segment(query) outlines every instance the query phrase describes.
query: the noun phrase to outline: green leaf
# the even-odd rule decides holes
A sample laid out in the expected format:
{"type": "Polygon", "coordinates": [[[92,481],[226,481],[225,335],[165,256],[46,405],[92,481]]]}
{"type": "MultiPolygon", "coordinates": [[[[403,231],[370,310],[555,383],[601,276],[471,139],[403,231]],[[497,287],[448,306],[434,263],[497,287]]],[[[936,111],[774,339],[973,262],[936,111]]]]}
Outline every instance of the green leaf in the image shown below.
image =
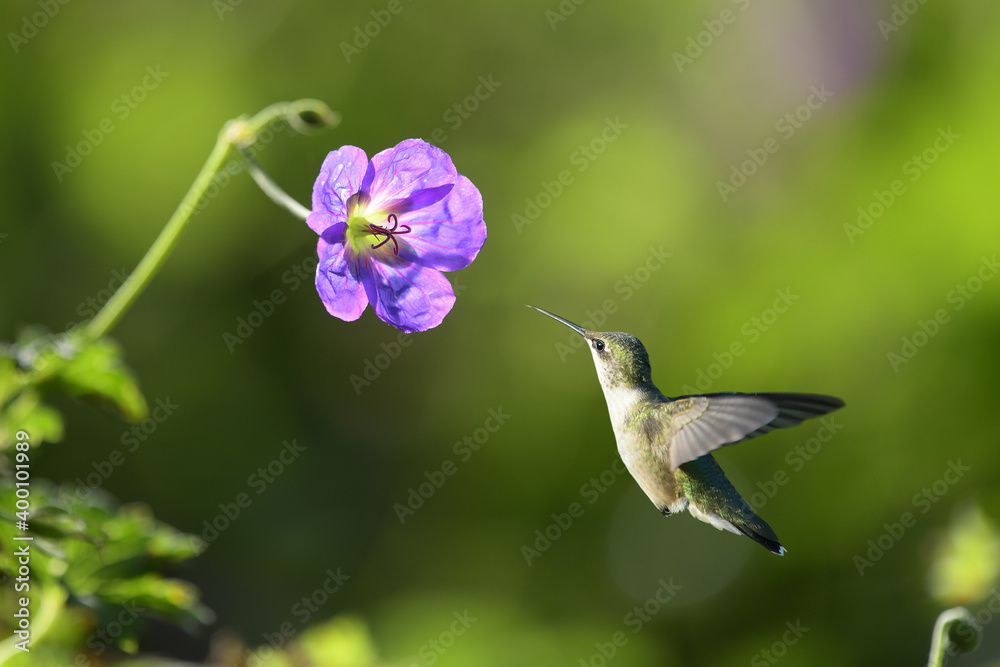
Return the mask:
{"type": "MultiPolygon", "coordinates": [[[[41,327],[29,326],[19,332],[16,345],[0,344],[0,452],[9,450],[16,440],[15,435],[19,430],[29,433],[32,447],[36,447],[46,441],[57,441],[63,438],[63,420],[58,411],[42,402],[42,387],[69,364],[79,346],[74,340],[83,338],[78,334],[53,335],[41,327]]],[[[128,408],[135,412],[135,399],[126,393],[125,398],[129,399],[128,408]]],[[[139,401],[144,405],[140,394],[139,401]]]]}
{"type": "Polygon", "coordinates": [[[165,579],[153,574],[127,579],[117,579],[109,581],[100,587],[97,593],[102,599],[112,603],[124,604],[129,603],[144,612],[152,611],[191,631],[195,630],[200,624],[206,624],[214,621],[214,613],[200,603],[198,589],[190,583],[174,579],[165,579]]]}
{"type": "Polygon", "coordinates": [[[33,513],[30,521],[31,532],[38,536],[46,537],[52,539],[61,539],[71,537],[81,538],[85,536],[84,532],[85,524],[79,519],[57,508],[48,507],[33,513]]]}
{"type": "MultiPolygon", "coordinates": [[[[32,479],[32,504],[29,533],[34,535],[32,572],[39,580],[65,589],[70,599],[90,609],[100,622],[103,617],[109,622],[122,613],[122,609],[132,610],[139,619],[151,615],[167,619],[191,631],[215,618],[213,613],[200,602],[198,590],[190,583],[163,577],[163,566],[185,560],[201,552],[206,546],[198,537],[183,533],[155,519],[148,507],[138,504],[119,507],[112,497],[99,489],[81,489],[69,484],[59,489],[45,479],[32,479]]],[[[15,488],[13,479],[0,477],[0,543],[11,545],[13,536],[26,534],[15,525],[15,517],[1,508],[15,507],[15,488]]],[[[12,576],[18,565],[8,550],[0,549],[0,571],[12,576]]],[[[134,639],[123,635],[119,646],[125,650],[134,645],[134,639]]]]}
{"type": "Polygon", "coordinates": [[[134,376],[121,359],[121,351],[117,344],[107,338],[91,341],[80,335],[71,337],[71,345],[76,348],[70,360],[56,374],[56,378],[70,395],[103,399],[115,405],[127,420],[134,422],[144,419],[148,413],[148,407],[134,376]]]}
{"type": "Polygon", "coordinates": [[[41,402],[40,393],[32,388],[24,391],[12,402],[0,409],[0,452],[8,450],[17,441],[16,435],[19,430],[29,434],[31,447],[35,447],[46,441],[57,442],[63,438],[63,421],[60,413],[55,409],[41,402]]]}

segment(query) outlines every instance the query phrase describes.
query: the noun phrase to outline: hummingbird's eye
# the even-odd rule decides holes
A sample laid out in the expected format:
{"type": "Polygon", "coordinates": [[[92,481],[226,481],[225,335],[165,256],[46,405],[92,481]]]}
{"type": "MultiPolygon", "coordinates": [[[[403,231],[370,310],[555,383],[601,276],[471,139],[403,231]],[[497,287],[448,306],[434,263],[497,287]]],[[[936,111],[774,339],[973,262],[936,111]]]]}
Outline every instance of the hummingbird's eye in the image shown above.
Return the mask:
{"type": "Polygon", "coordinates": [[[602,352],[605,348],[605,344],[603,340],[597,339],[594,344],[595,349],[599,352],[602,352]]]}

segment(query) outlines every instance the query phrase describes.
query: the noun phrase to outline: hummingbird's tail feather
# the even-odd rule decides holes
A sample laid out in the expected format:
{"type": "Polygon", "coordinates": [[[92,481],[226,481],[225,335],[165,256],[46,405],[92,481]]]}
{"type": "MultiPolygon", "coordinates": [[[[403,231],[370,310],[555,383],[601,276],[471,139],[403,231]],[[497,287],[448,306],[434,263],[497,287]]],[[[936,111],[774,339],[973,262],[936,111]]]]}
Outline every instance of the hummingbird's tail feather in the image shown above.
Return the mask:
{"type": "Polygon", "coordinates": [[[689,502],[688,509],[693,516],[714,526],[718,529],[744,535],[778,555],[784,555],[786,550],[780,543],[779,539],[770,526],[754,512],[741,496],[728,499],[724,506],[718,506],[714,508],[699,503],[689,502]]]}
{"type": "Polygon", "coordinates": [[[687,510],[695,517],[714,526],[718,529],[745,535],[775,554],[784,555],[785,550],[771,527],[757,515],[743,497],[739,494],[711,455],[707,455],[683,465],[678,470],[677,479],[688,502],[687,510]]]}
{"type": "Polygon", "coordinates": [[[735,521],[731,521],[736,528],[743,534],[766,548],[773,553],[783,556],[786,550],[780,543],[776,535],[769,525],[758,516],[751,512],[747,520],[742,520],[738,517],[735,521]]]}

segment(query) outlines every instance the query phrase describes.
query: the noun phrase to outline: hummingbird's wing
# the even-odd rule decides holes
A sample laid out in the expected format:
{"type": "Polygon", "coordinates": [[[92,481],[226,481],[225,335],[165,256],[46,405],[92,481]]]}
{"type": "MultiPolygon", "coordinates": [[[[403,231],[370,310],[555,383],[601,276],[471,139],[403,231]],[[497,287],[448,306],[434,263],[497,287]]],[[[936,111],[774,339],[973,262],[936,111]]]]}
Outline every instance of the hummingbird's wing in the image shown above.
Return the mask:
{"type": "Polygon", "coordinates": [[[664,405],[669,415],[667,445],[670,468],[674,470],[679,466],[719,448],[761,435],[775,429],[796,426],[806,419],[818,417],[843,407],[843,401],[832,396],[791,393],[714,393],[679,397],[664,405]]]}

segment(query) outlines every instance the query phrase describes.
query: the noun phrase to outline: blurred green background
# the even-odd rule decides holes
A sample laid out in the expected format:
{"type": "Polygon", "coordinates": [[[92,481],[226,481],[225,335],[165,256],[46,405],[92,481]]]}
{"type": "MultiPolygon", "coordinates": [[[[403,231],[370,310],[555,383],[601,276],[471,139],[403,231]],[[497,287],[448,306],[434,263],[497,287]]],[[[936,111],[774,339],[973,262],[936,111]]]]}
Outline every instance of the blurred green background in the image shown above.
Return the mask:
{"type": "MultiPolygon", "coordinates": [[[[433,138],[482,192],[489,238],[474,265],[449,277],[462,293],[441,327],[403,340],[369,311],[354,324],[327,315],[310,281],[316,237],[238,173],[200,211],[162,272],[114,331],[148,399],[178,406],[137,445],[120,418],[65,399],[67,438],[40,451],[34,474],[62,482],[84,481],[117,449],[125,461],[99,484],[123,501],[148,503],[164,521],[196,535],[225,524],[204,554],[179,573],[199,586],[218,620],[197,637],[154,623],[141,650],[201,661],[221,630],[255,646],[346,612],[364,618],[384,659],[419,665],[763,665],[922,664],[934,619],[945,604],[927,588],[934,546],[959,509],[973,503],[1000,518],[998,425],[1000,310],[997,185],[1000,7],[990,2],[709,2],[676,7],[656,2],[282,2],[68,3],[42,22],[43,3],[14,1],[0,9],[8,51],[0,60],[0,191],[6,210],[0,229],[0,339],[36,321],[58,331],[88,316],[120,273],[132,270],[190,184],[226,120],[282,100],[318,97],[343,115],[339,128],[310,138],[281,132],[258,155],[273,177],[304,204],[326,152],[348,143],[374,154],[409,137],[433,138]],[[661,391],[814,391],[845,398],[836,434],[820,447],[817,421],[718,453],[717,460],[790,550],[784,558],[685,516],[661,517],[629,477],[614,474],[615,442],[590,356],[568,346],[571,332],[524,307],[527,302],[596,328],[633,332],[648,347],[661,391]],[[275,289],[286,299],[238,346],[223,341],[275,289]],[[456,470],[403,522],[398,507],[450,460],[456,470]],[[327,581],[329,571],[350,577],[311,611],[301,603],[327,581]],[[524,553],[547,530],[558,537],[528,565],[524,553]],[[575,501],[585,510],[567,529],[549,527],[575,501]],[[90,142],[93,149],[67,172],[67,148],[90,142]],[[682,587],[666,604],[650,604],[663,582],[682,587]],[[917,519],[900,537],[886,536],[905,511],[917,519]],[[243,492],[252,500],[233,520],[222,513],[243,492]],[[490,410],[509,416],[485,438],[490,410]],[[785,313],[771,311],[779,292],[793,297],[785,313]],[[284,440],[305,448],[280,464],[284,440]],[[656,609],[637,626],[633,608],[656,609]]],[[[987,624],[984,645],[960,664],[986,664],[1000,657],[1000,632],[987,624]]]]}

